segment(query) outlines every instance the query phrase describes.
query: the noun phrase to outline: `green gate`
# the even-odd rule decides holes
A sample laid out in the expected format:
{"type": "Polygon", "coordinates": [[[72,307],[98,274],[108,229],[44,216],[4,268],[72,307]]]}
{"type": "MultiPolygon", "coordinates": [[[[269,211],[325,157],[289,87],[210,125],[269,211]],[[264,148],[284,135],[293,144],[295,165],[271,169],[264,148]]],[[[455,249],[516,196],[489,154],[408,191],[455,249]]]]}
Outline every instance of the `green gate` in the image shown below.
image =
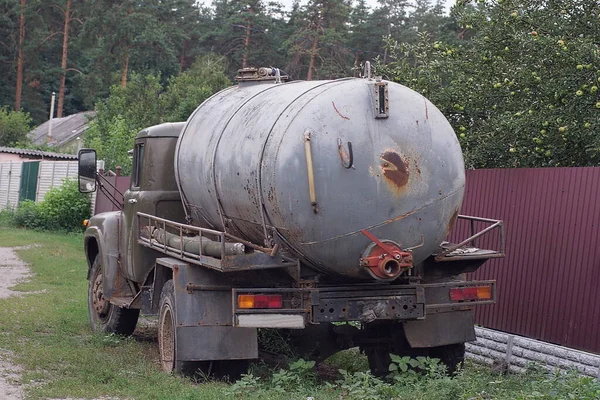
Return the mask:
{"type": "Polygon", "coordinates": [[[19,202],[26,200],[30,200],[35,201],[36,199],[37,185],[39,170],[40,161],[31,161],[22,163],[21,172],[20,188],[19,197],[19,202]]]}

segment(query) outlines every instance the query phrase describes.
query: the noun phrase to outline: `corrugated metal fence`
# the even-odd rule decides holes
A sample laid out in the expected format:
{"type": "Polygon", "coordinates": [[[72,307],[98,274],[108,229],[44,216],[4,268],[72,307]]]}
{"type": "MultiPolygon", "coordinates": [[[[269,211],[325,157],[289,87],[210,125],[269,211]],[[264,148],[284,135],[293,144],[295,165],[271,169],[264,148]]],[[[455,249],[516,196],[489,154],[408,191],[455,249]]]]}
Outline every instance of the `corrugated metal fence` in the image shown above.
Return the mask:
{"type": "MultiPolygon", "coordinates": [[[[497,304],[477,307],[476,322],[486,327],[600,354],[600,168],[585,168],[556,168],[479,170],[467,171],[467,189],[462,214],[501,219],[505,221],[506,258],[489,261],[474,274],[473,279],[497,279],[497,304]]],[[[478,247],[493,246],[498,237],[493,236],[477,243],[478,247]]],[[[469,227],[457,226],[457,233],[464,234],[469,227]]]]}
{"type": "MultiPolygon", "coordinates": [[[[37,188],[35,201],[42,201],[47,192],[54,186],[60,186],[63,182],[65,178],[77,179],[78,161],[50,161],[42,160],[40,163],[39,173],[37,179],[37,188]]],[[[18,205],[21,179],[22,161],[9,161],[0,163],[0,210],[7,208],[13,208],[18,205]]],[[[91,198],[92,209],[95,202],[95,195],[91,198]]]]}
{"type": "Polygon", "coordinates": [[[20,186],[21,170],[21,162],[16,162],[10,161],[0,163],[0,210],[7,208],[16,206],[18,203],[20,186]]]}

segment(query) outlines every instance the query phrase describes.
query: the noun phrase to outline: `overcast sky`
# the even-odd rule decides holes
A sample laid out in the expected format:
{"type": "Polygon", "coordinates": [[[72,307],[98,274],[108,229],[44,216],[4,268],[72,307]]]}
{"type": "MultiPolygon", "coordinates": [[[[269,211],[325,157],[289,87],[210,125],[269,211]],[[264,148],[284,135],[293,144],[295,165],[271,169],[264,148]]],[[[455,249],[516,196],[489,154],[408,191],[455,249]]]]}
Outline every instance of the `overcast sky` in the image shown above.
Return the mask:
{"type": "MultiPolygon", "coordinates": [[[[446,13],[448,12],[451,6],[455,4],[456,0],[442,0],[444,1],[446,5],[445,10],[446,8],[446,13]]],[[[294,0],[278,0],[285,6],[290,10],[292,5],[293,1],[294,0]]],[[[366,0],[367,5],[373,9],[378,5],[377,0],[366,0]]],[[[301,3],[305,3],[307,1],[305,0],[301,0],[301,3]]]]}

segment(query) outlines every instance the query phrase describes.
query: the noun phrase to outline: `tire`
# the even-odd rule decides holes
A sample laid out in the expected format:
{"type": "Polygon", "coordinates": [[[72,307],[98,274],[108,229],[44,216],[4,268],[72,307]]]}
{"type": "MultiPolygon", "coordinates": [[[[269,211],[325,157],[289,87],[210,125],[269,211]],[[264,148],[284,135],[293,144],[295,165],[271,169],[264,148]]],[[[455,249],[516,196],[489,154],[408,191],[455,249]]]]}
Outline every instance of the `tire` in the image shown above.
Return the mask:
{"type": "Polygon", "coordinates": [[[379,378],[385,378],[389,373],[389,366],[391,362],[390,353],[390,349],[386,347],[368,347],[364,349],[364,351],[367,357],[370,370],[373,375],[379,378]]]}
{"type": "Polygon", "coordinates": [[[129,336],[134,332],[139,315],[139,310],[122,308],[110,303],[103,295],[102,279],[103,273],[103,267],[98,254],[93,262],[88,285],[88,311],[91,329],[96,332],[114,333],[120,335],[129,336]]]}
{"type": "Polygon", "coordinates": [[[390,353],[403,357],[408,356],[412,358],[431,356],[431,348],[412,348],[406,338],[402,324],[395,322],[376,322],[366,325],[365,330],[367,337],[379,343],[361,347],[368,359],[370,370],[373,375],[380,378],[385,378],[389,373],[389,367],[391,363],[390,353]]]}
{"type": "Polygon", "coordinates": [[[162,288],[159,305],[158,338],[160,360],[161,368],[168,373],[183,373],[183,363],[177,359],[176,348],[176,340],[175,329],[176,313],[174,295],[173,280],[168,280],[162,288]]]}
{"type": "Polygon", "coordinates": [[[183,362],[177,354],[175,322],[176,320],[176,313],[173,281],[170,280],[165,283],[161,292],[159,307],[158,332],[158,339],[161,369],[168,373],[175,373],[190,376],[196,375],[202,378],[213,377],[226,380],[235,381],[243,374],[247,372],[249,360],[226,360],[204,361],[187,361],[183,362]]]}
{"type": "Polygon", "coordinates": [[[446,365],[447,369],[447,373],[452,376],[456,374],[458,367],[464,362],[465,356],[465,343],[459,343],[455,344],[434,347],[430,349],[430,357],[440,359],[441,362],[446,365]]]}

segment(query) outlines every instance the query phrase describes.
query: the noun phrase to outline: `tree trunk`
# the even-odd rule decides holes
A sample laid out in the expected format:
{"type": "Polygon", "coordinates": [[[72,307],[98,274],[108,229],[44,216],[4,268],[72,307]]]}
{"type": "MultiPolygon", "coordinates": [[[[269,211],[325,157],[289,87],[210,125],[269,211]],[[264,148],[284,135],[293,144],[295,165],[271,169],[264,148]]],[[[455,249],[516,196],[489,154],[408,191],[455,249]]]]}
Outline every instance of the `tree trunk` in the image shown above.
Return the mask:
{"type": "Polygon", "coordinates": [[[359,66],[359,52],[356,52],[355,54],[354,67],[354,77],[359,77],[361,73],[359,66]]]}
{"type": "Polygon", "coordinates": [[[20,0],[20,17],[19,38],[19,42],[17,60],[17,75],[16,82],[15,105],[15,111],[19,111],[21,107],[22,86],[23,82],[24,55],[23,46],[24,46],[25,30],[25,10],[26,0],[20,0]]]}
{"type": "Polygon", "coordinates": [[[244,49],[242,63],[242,68],[247,68],[247,58],[249,43],[250,43],[251,25],[249,21],[246,27],[246,29],[244,39],[244,49]]]}
{"type": "Polygon", "coordinates": [[[186,41],[184,40],[182,44],[182,47],[180,55],[179,66],[179,75],[181,75],[184,69],[185,54],[186,46],[186,41]]]}
{"type": "Polygon", "coordinates": [[[314,68],[317,51],[318,39],[318,35],[315,34],[311,50],[309,67],[306,80],[311,82],[312,78],[312,72],[314,68]]]}
{"type": "MultiPolygon", "coordinates": [[[[387,64],[388,46],[385,46],[383,62],[383,65],[385,65],[387,64]]],[[[388,24],[388,38],[390,37],[391,33],[391,28],[388,24]]]]}
{"type": "Polygon", "coordinates": [[[124,88],[126,87],[127,81],[128,68],[129,60],[129,51],[126,52],[123,64],[121,78],[121,87],[124,88]]]}
{"type": "Polygon", "coordinates": [[[57,108],[57,118],[61,118],[63,115],[64,100],[65,94],[66,70],[67,66],[68,42],[69,32],[70,19],[71,17],[70,12],[71,0],[67,0],[66,4],[65,15],[65,19],[63,35],[62,59],[61,62],[61,75],[57,108]]]}

